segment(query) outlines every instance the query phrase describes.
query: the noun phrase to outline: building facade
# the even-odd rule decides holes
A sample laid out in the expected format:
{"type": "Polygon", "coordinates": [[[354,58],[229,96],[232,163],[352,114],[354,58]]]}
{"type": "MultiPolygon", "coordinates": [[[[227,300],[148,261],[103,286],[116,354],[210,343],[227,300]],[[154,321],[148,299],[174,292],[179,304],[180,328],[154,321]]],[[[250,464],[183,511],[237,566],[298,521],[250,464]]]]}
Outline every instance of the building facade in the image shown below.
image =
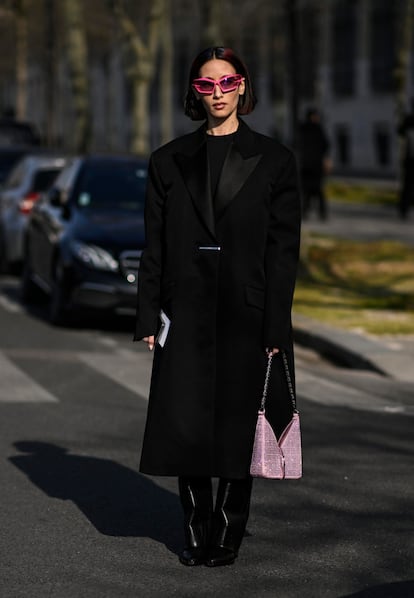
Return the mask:
{"type": "MultiPolygon", "coordinates": [[[[321,111],[330,142],[335,172],[346,175],[396,177],[399,167],[399,145],[396,131],[398,123],[394,70],[401,41],[401,15],[408,0],[291,0],[295,8],[298,113],[302,117],[308,107],[315,106],[321,111]]],[[[277,137],[288,144],[292,142],[291,106],[292,74],[286,1],[258,0],[253,3],[248,0],[198,0],[171,0],[172,45],[169,51],[173,66],[171,101],[173,105],[173,136],[180,135],[197,126],[185,117],[182,109],[189,65],[194,56],[214,39],[232,47],[243,56],[250,70],[259,101],[256,111],[245,120],[261,132],[277,137]],[[212,4],[219,7],[219,19],[211,19],[212,4]]],[[[125,73],[121,48],[113,41],[117,38],[108,34],[111,44],[104,53],[90,52],[90,95],[92,110],[92,149],[127,150],[130,138],[132,94],[125,73]]],[[[53,127],[58,145],[69,147],[74,115],[65,59],[64,52],[55,78],[55,113],[53,127]]],[[[42,133],[47,129],[47,82],[42,65],[31,63],[29,73],[28,119],[34,121],[42,133]]],[[[159,128],[161,69],[157,69],[151,92],[151,149],[160,144],[159,128]]],[[[0,108],[11,104],[15,93],[12,69],[1,68],[0,108]]],[[[413,52],[411,47],[407,69],[404,96],[407,109],[414,92],[412,58],[413,52]]]]}

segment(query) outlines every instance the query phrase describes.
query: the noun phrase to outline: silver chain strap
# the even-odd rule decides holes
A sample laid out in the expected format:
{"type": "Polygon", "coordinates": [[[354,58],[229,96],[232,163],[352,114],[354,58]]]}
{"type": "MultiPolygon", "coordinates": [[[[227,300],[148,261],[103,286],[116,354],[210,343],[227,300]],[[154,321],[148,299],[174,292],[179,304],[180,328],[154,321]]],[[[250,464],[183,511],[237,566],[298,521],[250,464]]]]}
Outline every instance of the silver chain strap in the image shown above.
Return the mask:
{"type": "Polygon", "coordinates": [[[287,383],[292,403],[293,411],[297,413],[296,400],[295,394],[294,392],[292,380],[290,374],[286,353],[285,351],[282,351],[282,357],[284,365],[286,376],[287,383]]]}
{"type": "Polygon", "coordinates": [[[261,401],[260,410],[263,411],[265,410],[265,404],[267,396],[268,385],[270,376],[271,366],[273,356],[271,352],[268,355],[268,360],[266,372],[265,377],[264,387],[261,401]]]}
{"type": "MultiPolygon", "coordinates": [[[[281,352],[285,371],[288,388],[294,412],[297,412],[296,399],[291,378],[287,359],[286,352],[282,350],[281,352]]],[[[270,378],[271,366],[273,357],[272,353],[269,353],[264,385],[260,408],[261,412],[265,410],[265,405],[267,396],[269,380],[270,378]]]]}

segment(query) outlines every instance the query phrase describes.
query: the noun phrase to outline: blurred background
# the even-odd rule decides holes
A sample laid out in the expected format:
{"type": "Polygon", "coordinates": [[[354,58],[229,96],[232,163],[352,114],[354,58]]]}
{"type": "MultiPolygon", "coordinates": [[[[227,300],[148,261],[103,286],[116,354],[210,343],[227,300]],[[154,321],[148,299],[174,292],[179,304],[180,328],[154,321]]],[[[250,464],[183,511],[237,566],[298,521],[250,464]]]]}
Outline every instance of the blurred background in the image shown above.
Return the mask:
{"type": "Polygon", "coordinates": [[[200,50],[210,45],[229,45],[242,55],[251,71],[259,103],[255,112],[248,120],[254,128],[277,137],[294,146],[297,140],[298,123],[309,106],[318,106],[330,142],[334,173],[395,178],[399,170],[398,123],[407,110],[414,92],[413,39],[413,0],[255,0],[63,0],[0,0],[0,112],[34,124],[42,144],[71,151],[99,150],[120,151],[130,150],[142,155],[169,139],[189,131],[192,125],[183,114],[182,107],[190,62],[200,50]]]}
{"type": "Polygon", "coordinates": [[[2,491],[0,565],[2,597],[85,598],[201,596],[312,598],[410,598],[414,596],[412,532],[412,417],[414,410],[414,81],[413,41],[414,0],[0,0],[0,439],[2,491]],[[152,358],[143,343],[132,343],[140,259],[145,246],[144,209],[148,156],[157,146],[198,126],[182,114],[190,63],[198,52],[211,45],[228,45],[243,57],[252,75],[259,104],[246,120],[253,128],[289,144],[297,153],[304,210],[300,262],[293,311],[297,392],[303,421],[304,479],[297,485],[257,484],[243,565],[214,577],[203,570],[187,576],[175,570],[176,554],[183,544],[175,478],[150,479],[138,473],[139,449],[145,425],[152,358]]]}

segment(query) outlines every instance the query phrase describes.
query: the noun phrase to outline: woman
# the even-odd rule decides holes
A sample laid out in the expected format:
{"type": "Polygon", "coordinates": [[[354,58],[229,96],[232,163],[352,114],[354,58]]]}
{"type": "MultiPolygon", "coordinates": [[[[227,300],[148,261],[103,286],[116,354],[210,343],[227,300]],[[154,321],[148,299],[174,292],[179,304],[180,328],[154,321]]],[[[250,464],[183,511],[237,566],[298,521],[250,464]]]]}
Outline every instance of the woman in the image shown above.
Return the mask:
{"type": "MultiPolygon", "coordinates": [[[[184,513],[186,546],[179,559],[184,565],[229,565],[236,559],[248,519],[252,481],[249,471],[257,415],[264,379],[268,350],[275,354],[284,348],[293,370],[291,308],[299,250],[300,210],[295,163],[292,153],[278,142],[252,131],[238,116],[252,112],[255,104],[250,78],[244,63],[228,48],[208,48],[197,56],[191,68],[184,112],[193,120],[206,120],[198,130],[175,140],[154,152],[150,159],[146,214],[147,247],[140,263],[136,332],[135,340],[143,339],[155,351],[147,420],[141,459],[141,471],[148,474],[178,476],[180,497],[184,513]],[[212,477],[219,478],[216,502],[213,508],[212,477]],[[154,338],[162,323],[159,342],[154,338]]],[[[281,358],[273,359],[267,414],[276,432],[280,433],[291,418],[292,410],[281,358]]]]}

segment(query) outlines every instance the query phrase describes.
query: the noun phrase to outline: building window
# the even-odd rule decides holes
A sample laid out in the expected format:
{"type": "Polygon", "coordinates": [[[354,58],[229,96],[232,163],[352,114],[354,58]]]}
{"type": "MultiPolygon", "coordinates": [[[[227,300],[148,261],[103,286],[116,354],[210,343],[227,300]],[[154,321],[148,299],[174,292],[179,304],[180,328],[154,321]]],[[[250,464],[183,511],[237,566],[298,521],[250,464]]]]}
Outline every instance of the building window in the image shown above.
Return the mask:
{"type": "Polygon", "coordinates": [[[350,133],[349,128],[346,124],[337,124],[335,132],[335,143],[337,160],[339,165],[344,166],[349,166],[351,162],[351,137],[350,133]]]}
{"type": "Polygon", "coordinates": [[[373,91],[380,92],[388,92],[394,90],[393,70],[395,65],[396,49],[397,5],[389,0],[375,0],[371,5],[371,25],[370,48],[370,72],[371,84],[373,91]]]}
{"type": "Polygon", "coordinates": [[[341,96],[349,96],[353,94],[355,89],[355,72],[357,49],[357,5],[355,0],[336,0],[333,13],[332,44],[332,64],[333,90],[336,95],[341,96]]]}
{"type": "Polygon", "coordinates": [[[373,130],[373,137],[374,149],[376,161],[379,166],[386,166],[390,165],[391,159],[391,143],[389,127],[386,123],[375,123],[373,130]]]}

